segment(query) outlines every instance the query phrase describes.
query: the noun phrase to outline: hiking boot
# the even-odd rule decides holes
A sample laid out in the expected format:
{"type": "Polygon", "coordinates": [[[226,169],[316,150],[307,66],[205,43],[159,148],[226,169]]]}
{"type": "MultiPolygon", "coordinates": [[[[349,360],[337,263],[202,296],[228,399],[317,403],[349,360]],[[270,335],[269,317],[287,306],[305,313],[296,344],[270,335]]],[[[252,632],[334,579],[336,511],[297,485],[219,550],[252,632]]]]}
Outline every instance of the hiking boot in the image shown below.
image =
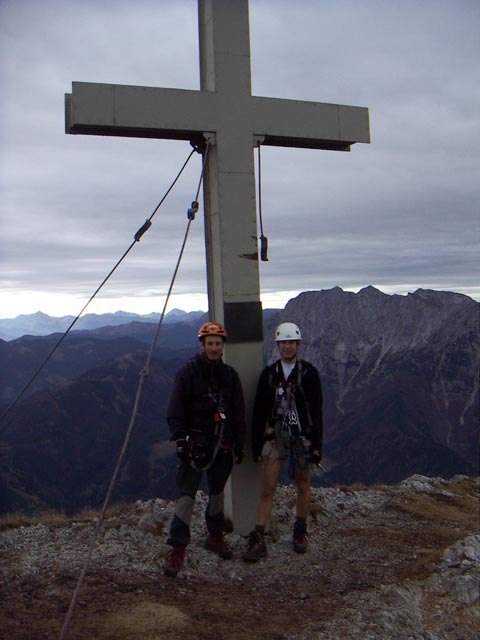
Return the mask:
{"type": "Polygon", "coordinates": [[[229,559],[233,557],[233,553],[224,538],[222,533],[209,533],[205,543],[205,548],[215,553],[224,559],[229,559]]]}
{"type": "Polygon", "coordinates": [[[165,576],[172,577],[176,577],[182,568],[184,561],[186,549],[186,545],[174,545],[169,553],[166,558],[163,571],[165,576]]]}
{"type": "Polygon", "coordinates": [[[295,524],[293,531],[293,541],[294,551],[297,553],[302,554],[306,553],[308,544],[306,527],[295,524]]]}
{"type": "Polygon", "coordinates": [[[247,550],[242,556],[242,559],[247,562],[255,562],[262,558],[267,556],[267,550],[265,542],[265,537],[264,533],[253,530],[249,535],[247,550]]]}

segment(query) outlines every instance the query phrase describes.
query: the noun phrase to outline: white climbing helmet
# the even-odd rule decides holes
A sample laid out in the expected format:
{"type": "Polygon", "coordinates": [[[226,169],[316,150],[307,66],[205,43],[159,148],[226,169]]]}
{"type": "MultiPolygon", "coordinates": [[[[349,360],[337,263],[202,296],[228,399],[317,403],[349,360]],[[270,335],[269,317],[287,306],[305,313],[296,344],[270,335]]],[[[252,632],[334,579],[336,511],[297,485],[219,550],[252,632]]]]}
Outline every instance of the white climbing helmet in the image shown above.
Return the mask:
{"type": "Polygon", "coordinates": [[[301,333],[299,328],[296,324],[288,322],[284,322],[277,326],[275,333],[275,341],[297,340],[301,340],[301,333]]]}

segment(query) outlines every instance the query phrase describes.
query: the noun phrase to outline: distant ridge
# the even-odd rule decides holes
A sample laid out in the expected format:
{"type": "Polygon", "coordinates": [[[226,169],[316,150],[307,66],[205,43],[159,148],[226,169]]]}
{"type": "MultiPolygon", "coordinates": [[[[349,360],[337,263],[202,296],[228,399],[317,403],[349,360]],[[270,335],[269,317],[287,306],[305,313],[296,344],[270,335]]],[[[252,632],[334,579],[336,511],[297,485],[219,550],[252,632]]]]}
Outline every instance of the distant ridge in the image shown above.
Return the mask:
{"type": "MultiPolygon", "coordinates": [[[[414,474],[447,478],[458,474],[471,476],[479,474],[478,452],[479,378],[480,346],[479,303],[462,294],[420,290],[406,296],[385,294],[370,286],[355,294],[338,288],[305,292],[290,301],[282,311],[264,311],[264,362],[272,362],[279,356],[274,341],[274,326],[281,321],[298,322],[302,331],[301,357],[315,364],[321,373],[324,396],[324,473],[314,477],[315,484],[334,485],[397,483],[414,474]]],[[[136,321],[127,324],[72,332],[11,416],[11,424],[3,431],[0,449],[0,512],[41,507],[70,510],[98,504],[104,492],[131,410],[131,404],[155,325],[136,321]]],[[[142,398],[138,422],[116,491],[116,499],[130,501],[168,495],[173,489],[176,460],[164,415],[175,370],[198,350],[197,323],[170,322],[163,327],[142,398]]],[[[0,341],[0,407],[11,402],[59,337],[54,336],[27,336],[8,342],[0,341]]]]}
{"type": "MultiPolygon", "coordinates": [[[[76,316],[70,315],[55,317],[39,311],[32,314],[21,314],[13,318],[0,318],[0,340],[10,341],[26,335],[39,336],[45,336],[66,331],[76,316]]],[[[116,327],[134,322],[141,323],[157,323],[160,317],[160,313],[139,314],[121,311],[102,314],[87,314],[81,317],[73,327],[73,331],[98,329],[104,327],[116,327]]],[[[353,299],[356,295],[361,298],[396,299],[405,299],[411,296],[420,297],[430,294],[449,295],[449,302],[467,300],[475,301],[467,296],[459,293],[421,289],[405,295],[393,294],[387,294],[370,285],[363,288],[357,293],[343,291],[340,287],[318,291],[302,292],[299,296],[314,294],[344,295],[353,299]]],[[[206,311],[199,310],[188,312],[175,308],[165,315],[164,323],[192,323],[201,321],[203,317],[208,317],[206,311]]],[[[282,309],[264,308],[263,312],[265,321],[276,315],[282,309]]],[[[293,301],[291,299],[284,309],[293,301]]]]}
{"type": "MultiPolygon", "coordinates": [[[[0,339],[8,341],[27,335],[43,336],[66,331],[76,316],[52,317],[40,311],[33,314],[23,314],[11,319],[0,319],[0,339]]],[[[160,319],[161,313],[152,313],[144,315],[122,311],[112,313],[100,314],[87,314],[79,319],[72,330],[92,330],[100,327],[125,325],[132,322],[155,323],[160,319]]],[[[165,315],[164,323],[188,323],[197,321],[204,316],[206,312],[201,310],[188,312],[176,308],[165,315]]]]}

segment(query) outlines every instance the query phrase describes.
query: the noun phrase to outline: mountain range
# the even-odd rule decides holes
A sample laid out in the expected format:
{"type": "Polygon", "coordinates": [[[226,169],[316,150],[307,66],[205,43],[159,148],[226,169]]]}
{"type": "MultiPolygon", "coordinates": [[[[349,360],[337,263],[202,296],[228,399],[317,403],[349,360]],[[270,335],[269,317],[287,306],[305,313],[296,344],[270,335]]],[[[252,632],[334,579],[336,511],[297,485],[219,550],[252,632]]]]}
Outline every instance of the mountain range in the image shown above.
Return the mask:
{"type": "MultiPolygon", "coordinates": [[[[302,332],[302,357],[317,365],[323,383],[325,432],[323,464],[327,472],[313,477],[316,485],[395,483],[415,473],[446,477],[478,474],[479,349],[479,303],[461,294],[423,290],[404,296],[389,296],[370,286],[355,294],[338,289],[306,292],[289,301],[284,310],[270,310],[264,314],[264,362],[271,362],[277,357],[273,334],[276,323],[287,320],[298,323],[302,332]]],[[[139,377],[156,325],[137,321],[126,324],[71,332],[24,397],[0,425],[2,472],[0,478],[1,512],[53,508],[71,511],[102,503],[128,424],[139,377]]],[[[165,421],[165,410],[174,374],[178,367],[198,349],[196,334],[199,318],[165,324],[145,383],[134,432],[113,498],[120,501],[173,496],[175,456],[165,421]]],[[[57,341],[59,336],[30,336],[0,342],[0,406],[9,405],[57,341]]]]}
{"type": "MultiPolygon", "coordinates": [[[[359,481],[369,484],[377,482],[398,482],[415,470],[434,476],[478,472],[479,434],[479,382],[480,338],[479,303],[461,294],[423,290],[405,296],[387,295],[371,286],[355,294],[337,288],[327,291],[302,293],[288,304],[275,318],[275,322],[288,319],[301,325],[304,342],[303,357],[317,365],[324,384],[326,427],[326,456],[332,463],[323,481],[347,483],[359,481]]],[[[267,361],[275,356],[272,319],[267,322],[265,346],[267,361]]]]}
{"type": "MultiPolygon", "coordinates": [[[[65,332],[75,320],[75,316],[70,315],[59,317],[53,317],[39,311],[33,314],[25,314],[19,315],[14,318],[0,318],[0,339],[8,341],[26,335],[47,335],[59,332],[65,332]]],[[[140,323],[157,323],[161,316],[160,312],[143,315],[122,311],[113,313],[99,314],[86,314],[78,319],[71,330],[91,330],[101,327],[111,326],[109,327],[119,326],[135,322],[140,323]]],[[[164,323],[194,322],[205,316],[205,311],[196,311],[188,312],[178,309],[174,309],[164,315],[164,323]]]]}

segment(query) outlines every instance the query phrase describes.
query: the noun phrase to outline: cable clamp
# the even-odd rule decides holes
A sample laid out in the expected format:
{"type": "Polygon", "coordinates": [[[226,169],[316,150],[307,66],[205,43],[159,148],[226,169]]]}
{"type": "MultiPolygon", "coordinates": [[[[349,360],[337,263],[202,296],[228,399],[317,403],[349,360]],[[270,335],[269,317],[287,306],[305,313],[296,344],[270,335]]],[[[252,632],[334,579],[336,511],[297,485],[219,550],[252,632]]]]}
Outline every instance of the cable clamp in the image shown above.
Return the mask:
{"type": "Polygon", "coordinates": [[[189,220],[194,220],[199,208],[199,204],[198,201],[193,201],[190,208],[188,209],[187,214],[189,220]]]}
{"type": "Polygon", "coordinates": [[[262,235],[260,236],[261,246],[261,252],[260,250],[261,257],[261,261],[268,261],[268,239],[266,236],[262,235]]]}
{"type": "Polygon", "coordinates": [[[150,227],[152,223],[148,218],[143,225],[139,228],[134,237],[135,241],[139,242],[141,238],[144,234],[150,227]]]}
{"type": "Polygon", "coordinates": [[[203,137],[205,141],[205,143],[209,145],[209,146],[213,146],[216,145],[216,134],[213,132],[207,132],[203,131],[203,137]]]}

